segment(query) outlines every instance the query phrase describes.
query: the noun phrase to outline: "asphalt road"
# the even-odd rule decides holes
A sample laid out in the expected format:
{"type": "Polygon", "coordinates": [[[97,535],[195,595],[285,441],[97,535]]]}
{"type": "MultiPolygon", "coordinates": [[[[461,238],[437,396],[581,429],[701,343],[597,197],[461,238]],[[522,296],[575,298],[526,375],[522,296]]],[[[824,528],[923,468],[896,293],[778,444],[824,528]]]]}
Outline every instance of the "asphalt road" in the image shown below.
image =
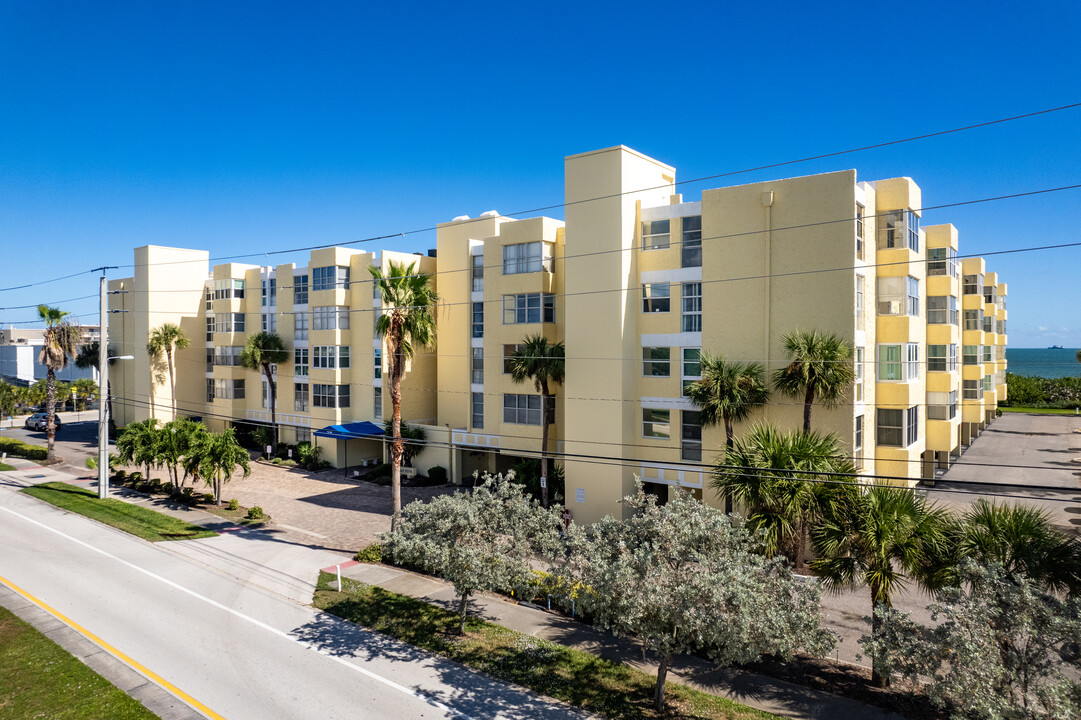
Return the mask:
{"type": "Polygon", "coordinates": [[[563,718],[581,716],[558,703],[548,702],[327,615],[215,569],[204,561],[143,541],[19,494],[8,484],[0,492],[0,577],[41,601],[204,706],[211,715],[234,720],[276,718],[563,718]]]}

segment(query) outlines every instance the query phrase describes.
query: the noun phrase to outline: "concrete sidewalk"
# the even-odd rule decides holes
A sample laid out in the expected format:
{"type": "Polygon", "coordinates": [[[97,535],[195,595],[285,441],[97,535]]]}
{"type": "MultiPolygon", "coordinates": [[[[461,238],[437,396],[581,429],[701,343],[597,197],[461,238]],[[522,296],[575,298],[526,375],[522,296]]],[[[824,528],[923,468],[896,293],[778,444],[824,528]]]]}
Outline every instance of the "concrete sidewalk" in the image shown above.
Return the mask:
{"type": "MultiPolygon", "coordinates": [[[[673,663],[669,676],[671,680],[777,715],[805,720],[904,720],[901,716],[862,703],[761,675],[730,669],[718,669],[707,661],[689,656],[680,656],[673,663]]],[[[563,615],[489,595],[479,595],[470,600],[470,614],[526,634],[585,651],[626,664],[655,677],[658,666],[646,658],[639,645],[597,630],[563,615]]],[[[341,568],[342,576],[445,607],[453,611],[457,609],[453,586],[441,580],[387,566],[346,562],[341,568]]],[[[333,572],[335,567],[326,567],[326,571],[333,572]]]]}

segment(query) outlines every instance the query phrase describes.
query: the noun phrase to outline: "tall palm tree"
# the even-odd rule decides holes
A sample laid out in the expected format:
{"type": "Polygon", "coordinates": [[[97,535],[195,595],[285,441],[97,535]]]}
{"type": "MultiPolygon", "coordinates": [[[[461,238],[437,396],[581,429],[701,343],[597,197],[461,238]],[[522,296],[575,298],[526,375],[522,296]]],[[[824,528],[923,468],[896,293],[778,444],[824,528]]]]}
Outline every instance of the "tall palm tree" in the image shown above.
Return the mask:
{"type": "Polygon", "coordinates": [[[262,331],[249,337],[247,342],[239,357],[241,367],[263,373],[268,383],[271,418],[272,442],[272,456],[277,453],[278,437],[278,431],[276,423],[276,385],[271,366],[286,362],[289,358],[289,353],[282,338],[275,333],[262,331]]]}
{"type": "Polygon", "coordinates": [[[828,334],[815,331],[795,331],[784,336],[783,340],[786,351],[792,360],[788,365],[776,371],[773,378],[776,389],[784,395],[795,398],[804,398],[804,416],[803,428],[806,433],[811,431],[811,407],[817,397],[825,407],[831,407],[841,400],[855,379],[855,371],[852,364],[853,350],[850,342],[834,334],[828,334]]]}
{"type": "Polygon", "coordinates": [[[172,417],[176,418],[176,394],[173,351],[187,348],[190,342],[178,325],[171,323],[165,323],[151,332],[147,348],[151,362],[159,362],[163,353],[166,359],[169,376],[172,401],[171,405],[172,417]]]}
{"type": "Polygon", "coordinates": [[[1015,578],[1023,575],[1046,591],[1081,594],[1081,543],[1057,529],[1046,512],[1033,507],[1019,504],[1000,504],[979,498],[964,514],[954,528],[952,535],[959,556],[971,558],[982,564],[1000,564],[1008,576],[1015,578]]]}
{"type": "Polygon", "coordinates": [[[392,531],[396,526],[401,510],[401,466],[404,450],[401,434],[401,384],[407,358],[413,357],[415,346],[428,347],[434,343],[436,332],[435,308],[440,299],[433,286],[431,275],[416,272],[416,261],[407,266],[391,261],[385,275],[380,268],[369,266],[369,270],[380,292],[383,311],[376,324],[376,330],[386,341],[389,360],[391,398],[392,402],[392,531]]]}
{"type": "Polygon", "coordinates": [[[46,384],[47,440],[47,456],[50,461],[55,460],[54,446],[55,440],[56,372],[66,367],[69,359],[73,359],[81,342],[82,336],[81,328],[63,319],[70,313],[43,304],[36,307],[39,315],[46,325],[43,344],[38,361],[47,368],[46,384]]]}
{"type": "MultiPolygon", "coordinates": [[[[913,580],[928,590],[937,589],[937,576],[931,572],[935,558],[942,554],[947,541],[948,513],[921,499],[910,489],[876,484],[860,493],[852,493],[846,502],[835,504],[814,530],[812,537],[818,557],[810,565],[828,590],[836,591],[862,584],[870,589],[872,610],[892,607],[892,594],[913,580]]],[[[880,687],[888,686],[890,680],[875,656],[872,660],[872,683],[880,687]]],[[[873,614],[872,635],[878,636],[881,626],[880,616],[873,614]]]]}
{"type": "Polygon", "coordinates": [[[542,507],[548,508],[548,462],[549,412],[554,406],[554,394],[551,390],[550,383],[562,384],[565,376],[565,345],[561,342],[551,343],[539,334],[526,337],[523,344],[510,360],[511,377],[515,383],[533,382],[536,389],[542,396],[541,421],[542,432],[541,443],[541,476],[547,481],[541,488],[542,507]]]}
{"type": "Polygon", "coordinates": [[[228,481],[239,466],[243,471],[244,478],[250,475],[250,454],[237,441],[234,428],[230,427],[219,433],[196,432],[193,436],[193,443],[186,456],[185,465],[186,471],[195,476],[200,477],[213,486],[216,505],[222,506],[221,490],[224,482],[228,481]]]}
{"type": "Polygon", "coordinates": [[[804,567],[806,538],[809,528],[835,503],[842,502],[853,486],[830,481],[834,476],[823,477],[820,473],[854,474],[856,468],[844,454],[836,436],[799,431],[783,432],[768,424],[755,424],[747,434],[736,440],[711,472],[713,488],[748,506],[747,522],[752,528],[763,532],[766,553],[773,555],[783,551],[797,569],[804,567]]]}

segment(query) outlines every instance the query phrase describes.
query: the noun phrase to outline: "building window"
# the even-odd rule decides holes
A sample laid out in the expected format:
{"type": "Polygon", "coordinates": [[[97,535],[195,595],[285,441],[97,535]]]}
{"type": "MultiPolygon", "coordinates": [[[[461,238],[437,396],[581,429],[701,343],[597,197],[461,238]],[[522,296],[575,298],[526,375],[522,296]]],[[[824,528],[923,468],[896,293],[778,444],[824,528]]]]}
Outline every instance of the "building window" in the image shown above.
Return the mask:
{"type": "Polygon", "coordinates": [[[882,382],[905,382],[917,379],[919,375],[919,345],[915,343],[907,343],[903,344],[878,344],[878,380],[882,382]]]}
{"type": "Polygon", "coordinates": [[[977,309],[975,310],[964,310],[964,330],[970,330],[981,331],[983,326],[983,309],[977,309]]]}
{"type": "Polygon", "coordinates": [[[315,291],[339,289],[347,289],[350,282],[350,268],[343,266],[330,266],[324,267],[313,268],[311,275],[311,290],[315,291]]]}
{"type": "Polygon", "coordinates": [[[655,409],[643,408],[642,414],[643,420],[643,437],[649,438],[670,439],[670,419],[671,411],[666,409],[655,409]]]}
{"type": "Polygon", "coordinates": [[[701,375],[700,348],[682,348],[682,366],[681,371],[682,389],[682,394],[686,397],[688,385],[701,379],[701,375]]]}
{"type": "Polygon", "coordinates": [[[223,399],[245,399],[245,379],[239,379],[235,380],[229,379],[216,379],[214,391],[216,397],[223,399]]]}
{"type": "Polygon", "coordinates": [[[944,248],[927,248],[927,255],[928,260],[927,267],[927,276],[945,276],[956,277],[958,273],[957,268],[956,251],[951,247],[944,248]]]}
{"type": "Polygon", "coordinates": [[[208,316],[206,319],[206,341],[210,342],[213,341],[213,335],[215,331],[216,323],[214,316],[208,316]]]}
{"type": "Polygon", "coordinates": [[[877,311],[879,315],[902,315],[919,316],[919,280],[910,276],[896,276],[894,277],[881,277],[877,279],[877,311]]]}
{"type": "Polygon", "coordinates": [[[265,410],[270,410],[270,398],[269,385],[264,378],[261,382],[261,408],[265,410]]]}
{"type": "Polygon", "coordinates": [[[682,267],[702,267],[702,216],[689,216],[682,218],[682,234],[681,263],[682,267]]]}
{"type": "Polygon", "coordinates": [[[881,408],[877,409],[877,444],[881,446],[906,447],[916,442],[918,435],[918,405],[905,409],[891,409],[881,408]]]}
{"type": "Polygon", "coordinates": [[[951,420],[956,416],[957,410],[957,398],[958,392],[956,390],[949,392],[927,392],[927,420],[951,420]]]}
{"type": "Polygon", "coordinates": [[[208,285],[205,290],[205,308],[208,312],[212,309],[212,302],[214,298],[214,290],[212,286],[208,285]]]}
{"type": "Polygon", "coordinates": [[[244,347],[238,346],[218,346],[214,348],[214,365],[221,366],[240,366],[239,357],[244,347]]]}
{"type": "Polygon", "coordinates": [[[549,323],[555,322],[554,301],[554,295],[549,293],[526,293],[528,294],[503,295],[504,313],[504,324],[527,324],[544,322],[549,323]]]}
{"type": "Polygon", "coordinates": [[[211,379],[206,379],[206,402],[210,403],[215,400],[215,380],[211,379]]]}
{"type": "Polygon", "coordinates": [[[503,347],[503,374],[510,374],[512,371],[513,357],[524,348],[524,344],[505,344],[503,347]]]}
{"type": "Polygon", "coordinates": [[[373,360],[374,370],[373,378],[376,380],[381,380],[382,374],[382,348],[373,348],[373,360]]]}
{"type": "Polygon", "coordinates": [[[642,224],[642,234],[643,250],[650,250],[665,249],[670,246],[670,220],[657,220],[655,221],[644,221],[642,224]]]}
{"type": "Polygon", "coordinates": [[[984,302],[990,304],[997,304],[997,288],[993,285],[986,285],[983,292],[984,302]]]}
{"type": "Polygon", "coordinates": [[[308,296],[309,282],[308,275],[294,275],[294,305],[306,305],[308,301],[308,296]]]}
{"type": "Polygon", "coordinates": [[[276,278],[267,278],[262,280],[261,297],[261,307],[276,306],[277,289],[276,278]]]}
{"type": "Polygon", "coordinates": [[[670,377],[670,348],[666,347],[645,347],[642,349],[643,355],[643,375],[649,377],[670,377]]]}
{"type": "Polygon", "coordinates": [[[208,373],[212,372],[214,363],[214,352],[213,348],[206,348],[206,372],[208,373]]]}
{"type": "Polygon", "coordinates": [[[963,294],[983,295],[983,278],[982,274],[975,274],[971,275],[963,275],[963,294]]]}
{"type": "Polygon", "coordinates": [[[855,417],[854,430],[853,454],[857,467],[862,466],[863,455],[864,415],[859,415],[855,417]]]}
{"type": "Polygon", "coordinates": [[[214,300],[228,299],[243,299],[245,296],[245,281],[242,279],[224,279],[215,281],[214,300]]]}
{"type": "Polygon", "coordinates": [[[993,362],[992,352],[993,346],[989,345],[983,345],[982,348],[983,362],[988,363],[993,362]]]}
{"type": "Polygon", "coordinates": [[[484,302],[472,302],[472,338],[482,338],[484,327],[484,302]]]}
{"type": "MultiPolygon", "coordinates": [[[[503,422],[509,423],[541,426],[542,414],[541,416],[542,397],[538,395],[516,394],[504,394],[504,413],[503,422]]],[[[549,422],[553,421],[553,417],[549,416],[549,422]]]]}
{"type": "Polygon", "coordinates": [[[977,379],[973,380],[964,379],[963,382],[963,399],[968,400],[977,400],[981,399],[981,380],[977,379]]]}
{"type": "Polygon", "coordinates": [[[642,308],[644,313],[664,312],[666,313],[670,311],[670,283],[664,282],[662,283],[647,283],[642,285],[643,299],[643,304],[642,308]]]}
{"type": "Polygon", "coordinates": [[[475,429],[483,429],[484,425],[484,397],[483,393],[475,392],[471,394],[471,427],[475,429]]]}
{"type": "Polygon", "coordinates": [[[348,385],[340,385],[312,384],[313,407],[340,408],[345,408],[350,406],[350,393],[348,385]]]}
{"type": "Polygon", "coordinates": [[[342,346],[332,345],[330,346],[316,346],[312,348],[312,366],[316,368],[326,369],[345,368],[350,368],[350,353],[349,346],[342,346]]]}
{"type": "Polygon", "coordinates": [[[317,330],[322,330],[349,329],[349,311],[347,307],[341,306],[327,306],[323,307],[316,307],[312,312],[312,329],[317,330]]]}
{"type": "Polygon", "coordinates": [[[296,443],[306,442],[311,443],[312,437],[310,428],[305,428],[297,427],[295,430],[296,443]]]}
{"type": "Polygon", "coordinates": [[[484,259],[482,254],[471,256],[472,292],[483,292],[484,266],[484,259]]]}
{"type": "Polygon", "coordinates": [[[277,316],[276,312],[268,312],[262,314],[262,331],[270,333],[275,333],[277,330],[277,316]]]}
{"type": "Polygon", "coordinates": [[[858,347],[854,349],[855,359],[855,402],[861,402],[864,400],[864,347],[858,347]]]}
{"type": "Polygon", "coordinates": [[[927,316],[929,324],[958,324],[959,320],[959,313],[957,305],[957,298],[953,296],[928,296],[927,301],[927,316]]]}
{"type": "Polygon", "coordinates": [[[682,323],[681,327],[683,332],[702,332],[702,283],[682,283],[682,323]]]}
{"type": "Polygon", "coordinates": [[[681,414],[681,460],[700,462],[702,458],[702,433],[700,413],[696,411],[689,411],[683,410],[681,414]]]}
{"type": "Polygon", "coordinates": [[[503,246],[503,274],[507,275],[537,272],[544,270],[552,273],[552,249],[550,244],[539,242],[530,242],[503,246]]]}
{"type": "Polygon", "coordinates": [[[977,345],[964,345],[962,359],[964,365],[975,365],[980,364],[982,352],[981,351],[981,346],[977,345]]]}
{"type": "Polygon", "coordinates": [[[306,312],[298,312],[294,314],[294,341],[304,341],[308,340],[309,334],[309,314],[306,312]]]}
{"type": "Polygon", "coordinates": [[[983,332],[989,333],[994,332],[994,318],[989,315],[984,315],[982,319],[983,326],[982,328],[983,332]]]}
{"type": "Polygon", "coordinates": [[[472,365],[471,384],[483,384],[484,368],[484,353],[483,348],[472,348],[472,365]]]}
{"type": "Polygon", "coordinates": [[[856,274],[856,298],[855,303],[856,329],[863,330],[865,325],[864,310],[865,276],[856,274]]]}
{"type": "Polygon", "coordinates": [[[294,382],[294,410],[297,412],[307,412],[309,408],[309,385],[305,382],[294,382]]]}
{"type": "Polygon", "coordinates": [[[307,348],[294,348],[294,375],[307,377],[309,373],[309,352],[307,348]]]}
{"type": "Polygon", "coordinates": [[[928,345],[928,370],[934,372],[951,372],[956,370],[958,363],[957,344],[952,344],[948,345],[928,345]]]}
{"type": "Polygon", "coordinates": [[[222,313],[215,316],[214,321],[214,332],[222,333],[239,332],[246,332],[246,317],[244,313],[222,313]]]}
{"type": "Polygon", "coordinates": [[[382,387],[375,387],[373,395],[373,416],[377,422],[382,419],[383,411],[383,406],[382,387]]]}
{"type": "Polygon", "coordinates": [[[856,228],[856,257],[861,260],[864,259],[864,233],[865,207],[861,204],[857,203],[855,212],[856,228]]]}
{"type": "Polygon", "coordinates": [[[920,253],[919,240],[919,217],[913,211],[909,210],[906,214],[907,223],[907,233],[908,247],[912,252],[920,253]]]}

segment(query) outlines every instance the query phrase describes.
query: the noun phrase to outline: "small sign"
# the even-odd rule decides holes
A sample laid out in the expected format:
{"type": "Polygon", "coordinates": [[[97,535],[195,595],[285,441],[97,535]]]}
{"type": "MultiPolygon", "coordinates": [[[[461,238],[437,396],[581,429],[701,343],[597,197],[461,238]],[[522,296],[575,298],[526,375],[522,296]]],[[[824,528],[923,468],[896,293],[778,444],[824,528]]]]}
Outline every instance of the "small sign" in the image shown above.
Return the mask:
{"type": "Polygon", "coordinates": [[[575,499],[577,503],[585,503],[585,494],[583,488],[576,488],[575,493],[575,499]]]}
{"type": "Polygon", "coordinates": [[[547,483],[546,478],[545,476],[541,476],[540,479],[540,487],[543,489],[547,487],[547,483]]]}

